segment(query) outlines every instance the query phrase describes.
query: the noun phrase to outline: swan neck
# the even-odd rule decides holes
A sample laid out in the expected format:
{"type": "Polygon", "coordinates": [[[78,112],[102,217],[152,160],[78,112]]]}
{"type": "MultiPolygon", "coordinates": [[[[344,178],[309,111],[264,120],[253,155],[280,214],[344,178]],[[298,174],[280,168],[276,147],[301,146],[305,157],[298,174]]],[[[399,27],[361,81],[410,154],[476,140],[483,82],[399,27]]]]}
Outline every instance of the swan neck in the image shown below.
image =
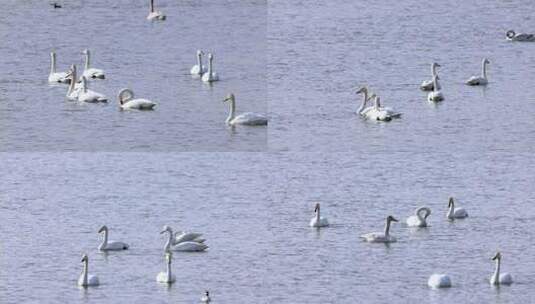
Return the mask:
{"type": "Polygon", "coordinates": [[[151,13],[154,12],[154,0],[150,0],[150,11],[151,13]]]}
{"type": "Polygon", "coordinates": [[[433,77],[433,89],[436,93],[438,90],[438,81],[437,77],[433,77]]]}
{"type": "Polygon", "coordinates": [[[87,285],[88,281],[88,260],[86,260],[84,261],[83,274],[82,272],[83,276],[83,285],[87,285]]]}
{"type": "Polygon", "coordinates": [[[87,81],[85,77],[82,77],[82,82],[83,92],[86,93],[87,93],[87,81]]]}
{"type": "Polygon", "coordinates": [[[391,223],[390,220],[387,220],[386,222],[384,235],[387,236],[389,236],[389,232],[391,223]]]}
{"type": "Polygon", "coordinates": [[[67,94],[68,97],[74,90],[76,82],[76,77],[77,77],[76,73],[76,69],[74,69],[70,72],[72,72],[71,76],[71,80],[69,84],[69,88],[67,94]]]}
{"type": "Polygon", "coordinates": [[[167,261],[167,276],[168,280],[171,280],[172,273],[171,272],[171,259],[170,257],[167,261]]]}
{"type": "Polygon", "coordinates": [[[436,76],[437,75],[436,72],[436,65],[434,64],[432,64],[431,68],[431,72],[432,76],[436,76]]]}
{"type": "Polygon", "coordinates": [[[56,55],[55,53],[51,53],[51,63],[50,74],[56,73],[56,55]]]}
{"type": "Polygon", "coordinates": [[[90,66],[90,54],[89,50],[87,50],[85,56],[85,70],[88,70],[90,66]]]}
{"type": "Polygon", "coordinates": [[[363,100],[358,110],[356,111],[360,114],[361,114],[365,107],[367,102],[368,97],[368,93],[369,92],[365,91],[364,90],[363,97],[364,95],[363,100]]]}
{"type": "MultiPolygon", "coordinates": [[[[229,115],[227,119],[227,123],[229,123],[234,119],[235,115],[235,102],[234,98],[231,98],[230,101],[229,111],[229,115]]],[[[210,74],[210,69],[209,72],[210,74]]]]}
{"type": "Polygon", "coordinates": [[[173,233],[170,231],[168,231],[168,239],[164,247],[164,252],[169,252],[170,250],[171,243],[172,241],[173,233]]]}
{"type": "Polygon", "coordinates": [[[487,75],[486,66],[486,62],[484,61],[482,65],[482,77],[486,79],[487,75]]]}
{"type": "Polygon", "coordinates": [[[108,229],[104,230],[104,236],[103,245],[106,246],[108,242],[108,230],[106,230],[108,229]]]}
{"type": "Polygon", "coordinates": [[[208,73],[210,76],[211,78],[212,72],[213,57],[211,57],[209,58],[208,73]]]}
{"type": "Polygon", "coordinates": [[[493,277],[494,277],[494,282],[499,282],[500,269],[501,263],[501,259],[497,258],[499,259],[496,259],[496,263],[495,270],[493,277]]]}
{"type": "Polygon", "coordinates": [[[319,224],[320,218],[320,209],[318,206],[316,213],[316,219],[319,224]]]}
{"type": "Polygon", "coordinates": [[[199,69],[201,72],[202,74],[202,61],[201,56],[203,55],[199,53],[198,55],[197,53],[197,62],[199,69]]]}

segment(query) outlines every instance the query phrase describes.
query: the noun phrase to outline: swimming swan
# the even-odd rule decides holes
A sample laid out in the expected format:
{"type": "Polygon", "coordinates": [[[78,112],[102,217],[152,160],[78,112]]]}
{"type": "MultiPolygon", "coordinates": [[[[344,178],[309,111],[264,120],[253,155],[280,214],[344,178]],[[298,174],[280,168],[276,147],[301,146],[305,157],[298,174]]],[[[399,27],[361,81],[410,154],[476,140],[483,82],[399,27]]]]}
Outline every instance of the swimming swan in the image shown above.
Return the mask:
{"type": "Polygon", "coordinates": [[[203,303],[210,303],[211,301],[211,299],[209,295],[209,291],[207,290],[206,289],[204,296],[200,298],[202,304],[203,303]]]}
{"type": "Polygon", "coordinates": [[[315,208],[315,215],[310,221],[310,227],[317,227],[317,228],[321,227],[325,227],[329,225],[329,224],[327,219],[320,216],[320,204],[318,203],[316,203],[315,208]]]}
{"type": "Polygon", "coordinates": [[[428,280],[428,286],[432,288],[447,288],[451,287],[451,280],[449,276],[445,274],[432,274],[428,280]]]}
{"type": "Polygon", "coordinates": [[[76,65],[72,64],[67,74],[67,76],[70,80],[68,90],[66,96],[69,100],[74,100],[72,101],[78,100],[79,93],[82,91],[83,87],[81,83],[77,83],[76,79],[77,75],[77,70],[76,65]]]}
{"type": "Polygon", "coordinates": [[[98,230],[98,234],[104,232],[104,237],[103,242],[99,245],[98,249],[102,251],[112,251],[125,250],[129,248],[129,245],[125,243],[116,241],[108,241],[108,235],[109,233],[108,228],[105,224],[98,230]]]}
{"type": "Polygon", "coordinates": [[[415,214],[407,218],[406,222],[409,227],[427,227],[427,223],[426,221],[427,217],[431,214],[431,210],[429,208],[425,207],[421,207],[417,209],[416,208],[415,214]]]}
{"type": "Polygon", "coordinates": [[[86,76],[82,76],[82,90],[79,91],[78,96],[78,101],[91,103],[102,102],[107,102],[107,98],[104,95],[88,89],[87,80],[86,76]]]}
{"type": "Polygon", "coordinates": [[[171,267],[172,258],[172,254],[171,252],[167,252],[165,253],[166,263],[166,271],[159,272],[156,278],[157,282],[163,283],[170,284],[174,283],[176,279],[174,274],[172,274],[171,267]]]}
{"type": "Polygon", "coordinates": [[[207,68],[202,63],[202,57],[204,54],[201,50],[197,50],[197,64],[195,65],[191,68],[190,73],[194,76],[201,77],[205,72],[206,74],[207,68]]]}
{"type": "Polygon", "coordinates": [[[397,241],[395,237],[391,236],[389,232],[390,228],[391,222],[397,222],[399,221],[392,216],[390,214],[386,219],[386,224],[385,228],[384,233],[379,232],[375,232],[362,235],[359,237],[361,238],[368,242],[375,243],[388,243],[395,242],[397,241]]]}
{"type": "Polygon", "coordinates": [[[70,78],[68,78],[68,73],[66,72],[56,72],[56,55],[55,51],[50,53],[51,58],[51,62],[50,73],[48,78],[48,82],[51,83],[70,83],[70,78]]]}
{"type": "Polygon", "coordinates": [[[482,75],[480,76],[473,76],[469,78],[466,82],[467,85],[475,86],[480,85],[487,85],[488,82],[487,77],[486,69],[486,65],[490,63],[489,59],[483,58],[482,63],[482,75]]]}
{"type": "Polygon", "coordinates": [[[436,74],[434,77],[433,75],[433,87],[434,85],[433,91],[428,94],[428,101],[431,102],[439,102],[444,100],[444,97],[441,91],[440,90],[441,87],[438,81],[439,78],[436,74]]]}
{"type": "Polygon", "coordinates": [[[208,62],[208,68],[207,72],[202,75],[202,81],[205,82],[214,82],[219,80],[219,78],[216,72],[213,71],[213,56],[210,52],[208,55],[209,64],[208,62]]]}
{"type": "MultiPolygon", "coordinates": [[[[391,107],[383,107],[381,103],[380,98],[376,94],[372,94],[370,98],[371,100],[372,96],[374,98],[374,102],[373,109],[377,112],[379,117],[389,117],[390,119],[395,118],[400,118],[402,114],[402,113],[394,111],[391,107]]],[[[387,121],[389,121],[388,118],[387,121]]],[[[380,120],[382,119],[377,119],[380,120]]]]}
{"type": "Polygon", "coordinates": [[[85,254],[83,254],[81,262],[85,264],[84,265],[83,270],[78,280],[78,285],[83,287],[94,286],[98,286],[99,284],[99,280],[97,276],[88,274],[88,256],[85,254]]]}
{"type": "Polygon", "coordinates": [[[156,20],[165,20],[167,16],[160,11],[155,11],[154,6],[154,0],[150,0],[150,11],[148,17],[147,15],[147,20],[151,20],[149,21],[156,20]]]}
{"type": "Polygon", "coordinates": [[[92,68],[90,68],[90,52],[87,48],[81,52],[85,55],[85,64],[84,71],[81,76],[85,76],[88,79],[105,79],[104,71],[100,69],[92,68]]]}
{"type": "Polygon", "coordinates": [[[490,280],[490,284],[495,285],[509,285],[513,283],[513,281],[512,277],[509,273],[505,273],[501,274],[500,273],[501,260],[502,256],[500,252],[497,252],[495,256],[491,259],[496,261],[496,266],[494,274],[491,276],[490,280]]]}
{"type": "Polygon", "coordinates": [[[190,232],[192,233],[186,232],[176,232],[174,235],[173,241],[173,245],[175,245],[184,242],[191,241],[201,243],[202,243],[206,240],[199,237],[203,235],[200,233],[196,233],[190,232]]]}
{"type": "Polygon", "coordinates": [[[234,94],[230,93],[222,102],[229,102],[230,107],[229,114],[226,120],[226,124],[231,126],[238,125],[258,126],[263,125],[268,125],[268,120],[265,116],[258,114],[250,112],[243,113],[239,115],[235,116],[236,103],[234,94]]]}
{"type": "Polygon", "coordinates": [[[468,214],[464,208],[455,208],[454,204],[455,205],[453,197],[450,197],[449,199],[448,206],[449,210],[448,208],[447,218],[451,220],[464,218],[468,217],[468,214]]]}
{"type": "Polygon", "coordinates": [[[506,34],[506,39],[510,41],[519,41],[526,42],[524,41],[531,42],[535,41],[535,35],[533,34],[520,33],[516,34],[513,30],[509,30],[506,34]]]}
{"type": "Polygon", "coordinates": [[[134,95],[133,91],[127,88],[124,88],[119,92],[118,97],[121,109],[125,109],[125,110],[129,109],[146,110],[152,110],[157,104],[147,99],[140,98],[134,99],[134,95]]]}
{"type": "Polygon", "coordinates": [[[181,251],[194,252],[207,250],[208,246],[202,243],[190,241],[181,242],[175,245],[173,241],[173,233],[172,228],[166,225],[160,233],[161,234],[168,232],[168,239],[164,247],[164,252],[175,251],[181,251]]]}
{"type": "MultiPolygon", "coordinates": [[[[431,65],[431,76],[432,76],[431,80],[424,80],[420,86],[420,89],[424,91],[432,91],[434,88],[433,77],[437,75],[436,68],[438,67],[442,67],[437,63],[433,62],[431,65]]],[[[439,90],[442,88],[438,87],[439,90]]]]}

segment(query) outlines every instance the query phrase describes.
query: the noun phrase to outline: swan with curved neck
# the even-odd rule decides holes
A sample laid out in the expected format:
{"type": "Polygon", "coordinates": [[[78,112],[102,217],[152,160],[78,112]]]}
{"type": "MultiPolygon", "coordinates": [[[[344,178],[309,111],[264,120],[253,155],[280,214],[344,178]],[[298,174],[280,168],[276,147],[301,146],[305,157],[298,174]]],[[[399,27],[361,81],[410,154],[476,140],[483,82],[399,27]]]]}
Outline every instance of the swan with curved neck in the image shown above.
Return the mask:
{"type": "Polygon", "coordinates": [[[66,72],[56,72],[56,55],[55,51],[50,53],[51,58],[51,62],[50,71],[48,79],[49,84],[50,83],[70,83],[70,78],[68,78],[68,73],[66,72]]]}
{"type": "Polygon", "coordinates": [[[310,221],[310,222],[309,226],[318,228],[321,227],[325,227],[329,225],[328,221],[327,219],[320,216],[320,205],[318,202],[315,206],[315,211],[314,209],[315,215],[310,221]]]}
{"type": "Polygon", "coordinates": [[[428,94],[428,101],[431,102],[439,102],[444,100],[444,97],[440,89],[439,78],[436,74],[434,77],[433,75],[433,91],[428,94]]]}
{"type": "Polygon", "coordinates": [[[134,94],[132,90],[127,88],[123,88],[118,94],[118,99],[120,106],[120,108],[126,110],[130,109],[145,110],[152,110],[157,104],[147,99],[140,98],[134,99],[134,94]]]}
{"type": "Polygon", "coordinates": [[[208,246],[203,243],[196,242],[192,241],[187,241],[181,242],[175,245],[173,240],[174,236],[172,228],[166,225],[159,234],[168,233],[168,237],[167,241],[164,246],[164,252],[177,251],[181,251],[194,252],[207,250],[208,246]]]}
{"type": "Polygon", "coordinates": [[[205,82],[214,82],[219,80],[218,74],[217,73],[213,71],[213,56],[210,52],[208,55],[209,64],[208,62],[208,68],[207,72],[202,75],[202,81],[205,82]]]}
{"type": "Polygon", "coordinates": [[[191,75],[198,77],[201,77],[207,71],[206,67],[202,64],[202,57],[204,54],[204,52],[200,50],[197,50],[197,64],[192,67],[190,71],[191,75]]]}
{"type": "Polygon", "coordinates": [[[87,48],[81,52],[85,55],[85,62],[84,71],[81,76],[85,76],[88,79],[105,79],[105,75],[103,70],[90,67],[90,52],[87,48]]]}
{"type": "Polygon", "coordinates": [[[153,21],[154,20],[160,20],[162,21],[166,19],[166,15],[164,14],[160,11],[156,11],[155,8],[154,4],[154,0],[150,0],[150,11],[147,17],[147,20],[153,21]]]}
{"type": "Polygon", "coordinates": [[[78,285],[84,287],[94,286],[98,286],[99,284],[99,280],[97,276],[89,274],[88,269],[88,256],[85,254],[83,254],[81,262],[84,264],[82,272],[78,280],[78,285]]]}
{"type": "Polygon", "coordinates": [[[427,227],[427,223],[426,221],[427,217],[431,214],[431,210],[429,208],[425,207],[421,207],[417,209],[416,208],[415,214],[409,217],[406,222],[409,227],[427,227]]]}
{"type": "Polygon", "coordinates": [[[453,197],[451,197],[449,198],[448,207],[449,208],[448,210],[447,217],[449,220],[460,219],[468,217],[468,214],[464,208],[455,208],[455,203],[453,197]]]}
{"type": "Polygon", "coordinates": [[[500,252],[497,252],[495,256],[491,259],[496,261],[496,265],[494,274],[491,276],[490,280],[490,284],[495,285],[509,285],[513,283],[513,279],[511,275],[508,273],[500,273],[501,261],[502,256],[500,252]]]}
{"type": "Polygon", "coordinates": [[[158,273],[156,280],[161,283],[171,284],[175,282],[176,280],[175,276],[172,272],[171,268],[172,258],[172,252],[167,252],[165,253],[166,265],[166,271],[161,271],[163,272],[158,273]]]}
{"type": "Polygon", "coordinates": [[[241,113],[243,114],[236,115],[236,107],[235,96],[231,92],[222,102],[229,102],[229,114],[226,120],[226,124],[232,126],[237,125],[260,126],[268,124],[268,119],[263,115],[251,112],[241,113]]]}
{"type": "Polygon", "coordinates": [[[107,102],[107,98],[104,95],[88,89],[88,82],[86,77],[82,75],[82,90],[79,91],[78,97],[78,101],[91,103],[102,102],[107,102]]]}
{"type": "Polygon", "coordinates": [[[114,251],[125,250],[129,248],[129,245],[125,243],[116,241],[109,241],[108,239],[109,231],[107,226],[103,225],[98,231],[98,233],[104,233],[104,237],[102,242],[99,246],[98,249],[102,251],[114,251]]]}
{"type": "Polygon", "coordinates": [[[510,41],[532,42],[535,41],[535,36],[534,34],[520,33],[515,33],[515,31],[511,30],[510,30],[506,32],[506,39],[510,41]]]}
{"type": "Polygon", "coordinates": [[[362,235],[359,237],[361,238],[368,242],[375,243],[387,243],[396,242],[397,240],[396,238],[390,235],[390,227],[392,222],[397,222],[399,221],[392,216],[390,214],[386,219],[386,223],[384,232],[374,232],[362,235]]]}
{"type": "Polygon", "coordinates": [[[211,301],[211,299],[209,295],[209,291],[207,290],[206,290],[204,295],[203,296],[200,300],[201,300],[201,303],[210,303],[211,301]]]}
{"type": "MultiPolygon", "coordinates": [[[[431,65],[431,80],[424,80],[421,85],[420,88],[421,90],[426,91],[431,91],[435,88],[434,87],[433,77],[438,75],[436,69],[438,68],[436,67],[441,67],[438,63],[434,62],[431,65]]],[[[440,86],[438,89],[440,90],[440,86]]]]}
{"type": "Polygon", "coordinates": [[[368,95],[369,93],[368,89],[366,86],[362,86],[356,93],[357,95],[359,94],[363,94],[363,99],[361,104],[357,110],[357,114],[362,115],[360,116],[366,117],[366,113],[372,109],[373,108],[372,106],[368,107],[366,107],[367,103],[369,100],[370,99],[368,95]]]}
{"type": "Polygon", "coordinates": [[[428,280],[428,286],[435,289],[438,288],[448,288],[452,285],[450,277],[446,274],[432,274],[428,280]]]}
{"type": "Polygon", "coordinates": [[[483,58],[482,63],[482,72],[481,76],[473,76],[469,78],[466,82],[467,85],[475,86],[478,85],[487,85],[488,82],[487,77],[487,66],[490,62],[487,58],[483,58]]]}

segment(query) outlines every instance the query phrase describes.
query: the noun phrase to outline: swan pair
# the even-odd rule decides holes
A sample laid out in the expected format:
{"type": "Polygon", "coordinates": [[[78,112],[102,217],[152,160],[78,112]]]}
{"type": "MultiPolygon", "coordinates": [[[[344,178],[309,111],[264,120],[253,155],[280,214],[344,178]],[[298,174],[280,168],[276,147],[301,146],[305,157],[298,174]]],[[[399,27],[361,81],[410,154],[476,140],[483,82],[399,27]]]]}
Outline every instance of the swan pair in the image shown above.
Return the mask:
{"type": "Polygon", "coordinates": [[[196,252],[205,250],[209,247],[204,244],[204,240],[201,242],[194,240],[198,237],[184,241],[183,240],[177,243],[177,240],[175,236],[171,227],[167,225],[163,227],[163,229],[159,234],[168,233],[168,239],[164,246],[164,252],[177,251],[196,252]]]}
{"type": "Polygon", "coordinates": [[[203,82],[214,82],[219,80],[218,74],[213,70],[213,54],[208,53],[208,61],[209,59],[208,68],[202,64],[202,57],[204,54],[204,52],[200,50],[197,50],[197,64],[192,67],[190,71],[191,75],[197,78],[201,78],[203,82]]]}
{"type": "Polygon", "coordinates": [[[365,86],[359,89],[356,93],[359,94],[363,93],[363,100],[360,106],[357,111],[357,114],[364,118],[377,121],[390,121],[394,118],[399,118],[402,114],[398,112],[395,112],[392,108],[388,107],[383,107],[380,102],[380,98],[375,93],[368,97],[369,92],[367,87],[365,86]],[[374,106],[366,107],[367,102],[371,99],[374,99],[374,106]]]}
{"type": "Polygon", "coordinates": [[[395,242],[398,240],[396,238],[390,235],[390,227],[392,222],[397,222],[399,221],[392,216],[390,214],[386,219],[386,223],[385,227],[384,232],[374,232],[366,234],[359,236],[363,239],[367,242],[374,243],[390,243],[395,242]]]}
{"type": "Polygon", "coordinates": [[[482,86],[487,85],[488,82],[487,77],[486,67],[490,62],[487,58],[483,58],[482,63],[482,72],[481,76],[473,76],[469,78],[466,82],[467,85],[473,86],[482,85],[482,86]]]}
{"type": "Polygon", "coordinates": [[[323,217],[320,216],[320,204],[318,203],[316,203],[314,211],[315,212],[315,216],[311,219],[309,224],[311,228],[312,227],[317,227],[315,228],[325,227],[329,226],[329,223],[327,219],[323,217]]]}
{"type": "Polygon", "coordinates": [[[57,72],[56,69],[56,55],[55,51],[50,53],[51,58],[50,75],[49,73],[48,82],[51,83],[64,83],[68,84],[70,82],[70,78],[68,78],[67,74],[69,73],[65,72],[57,72]]]}
{"type": "MultiPolygon", "coordinates": [[[[436,69],[437,67],[441,67],[442,66],[435,62],[434,61],[431,65],[431,80],[424,80],[420,86],[420,89],[424,91],[433,91],[435,86],[434,85],[433,77],[438,76],[436,69]]],[[[441,89],[439,85],[438,90],[440,90],[441,89]]]]}
{"type": "Polygon", "coordinates": [[[226,124],[230,126],[240,125],[257,126],[268,125],[268,119],[263,115],[251,112],[247,112],[237,115],[235,114],[236,106],[235,96],[231,92],[222,102],[229,102],[229,114],[226,120],[226,124]]]}
{"type": "Polygon", "coordinates": [[[153,21],[156,20],[160,20],[162,21],[166,19],[166,15],[164,14],[160,11],[156,11],[154,5],[154,0],[150,0],[150,11],[148,17],[147,15],[147,20],[153,21]]]}
{"type": "Polygon", "coordinates": [[[125,243],[117,241],[110,241],[108,240],[109,230],[107,226],[103,225],[98,231],[98,233],[104,233],[104,237],[102,242],[99,246],[98,249],[101,251],[114,251],[127,250],[129,247],[129,245],[125,243]]]}
{"type": "Polygon", "coordinates": [[[83,102],[93,103],[100,102],[107,102],[107,99],[104,95],[88,89],[87,78],[84,76],[81,77],[81,87],[76,81],[77,72],[76,65],[72,65],[67,75],[71,80],[69,86],[66,97],[70,100],[77,100],[83,102]]]}
{"type": "Polygon", "coordinates": [[[506,34],[506,39],[510,41],[532,42],[535,41],[535,35],[533,34],[519,33],[515,33],[515,31],[511,30],[509,30],[506,34]]]}

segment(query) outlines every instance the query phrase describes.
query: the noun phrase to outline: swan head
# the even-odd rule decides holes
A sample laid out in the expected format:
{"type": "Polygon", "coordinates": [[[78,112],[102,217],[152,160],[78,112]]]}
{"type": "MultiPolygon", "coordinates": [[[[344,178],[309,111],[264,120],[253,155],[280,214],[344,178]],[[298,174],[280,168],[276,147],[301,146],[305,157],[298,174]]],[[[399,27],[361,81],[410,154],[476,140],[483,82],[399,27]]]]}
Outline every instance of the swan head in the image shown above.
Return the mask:
{"type": "Polygon", "coordinates": [[[165,225],[164,227],[163,225],[162,231],[159,233],[162,234],[168,232],[172,234],[172,232],[173,232],[171,227],[167,225],[165,225]]]}
{"type": "Polygon", "coordinates": [[[223,101],[223,102],[234,101],[235,101],[235,97],[233,93],[229,93],[231,94],[227,95],[223,101]]]}
{"type": "Polygon", "coordinates": [[[500,252],[497,252],[493,258],[491,259],[494,260],[500,260],[502,256],[500,252]]]}
{"type": "Polygon", "coordinates": [[[387,222],[397,222],[399,221],[392,216],[390,214],[387,218],[387,222]]]}
{"type": "Polygon", "coordinates": [[[320,205],[321,204],[317,203],[316,202],[314,211],[315,213],[318,212],[320,209],[320,205]]]}
{"type": "Polygon", "coordinates": [[[91,52],[87,49],[84,49],[82,52],[83,55],[87,55],[91,52]]]}
{"type": "Polygon", "coordinates": [[[435,67],[441,67],[441,65],[435,62],[433,62],[432,66],[435,67]]]}
{"type": "Polygon", "coordinates": [[[506,32],[506,37],[509,38],[513,38],[517,35],[516,34],[514,30],[510,30],[506,32]]]}
{"type": "Polygon", "coordinates": [[[452,197],[450,197],[448,203],[448,208],[452,207],[454,204],[454,198],[452,197]]]}
{"type": "Polygon", "coordinates": [[[105,231],[108,231],[108,227],[105,225],[103,225],[98,231],[98,233],[101,233],[105,231]]]}
{"type": "Polygon", "coordinates": [[[201,50],[197,50],[197,56],[205,55],[203,54],[205,53],[201,50]]]}
{"type": "Polygon", "coordinates": [[[211,53],[208,54],[208,59],[211,60],[213,60],[213,54],[211,53]]]}
{"type": "Polygon", "coordinates": [[[356,94],[367,93],[368,93],[368,88],[365,86],[361,87],[358,91],[357,89],[356,94]]]}
{"type": "Polygon", "coordinates": [[[82,263],[87,262],[88,262],[88,258],[87,254],[83,254],[81,261],[82,263]]]}
{"type": "Polygon", "coordinates": [[[483,64],[488,64],[491,62],[486,58],[483,59],[483,64]]]}

